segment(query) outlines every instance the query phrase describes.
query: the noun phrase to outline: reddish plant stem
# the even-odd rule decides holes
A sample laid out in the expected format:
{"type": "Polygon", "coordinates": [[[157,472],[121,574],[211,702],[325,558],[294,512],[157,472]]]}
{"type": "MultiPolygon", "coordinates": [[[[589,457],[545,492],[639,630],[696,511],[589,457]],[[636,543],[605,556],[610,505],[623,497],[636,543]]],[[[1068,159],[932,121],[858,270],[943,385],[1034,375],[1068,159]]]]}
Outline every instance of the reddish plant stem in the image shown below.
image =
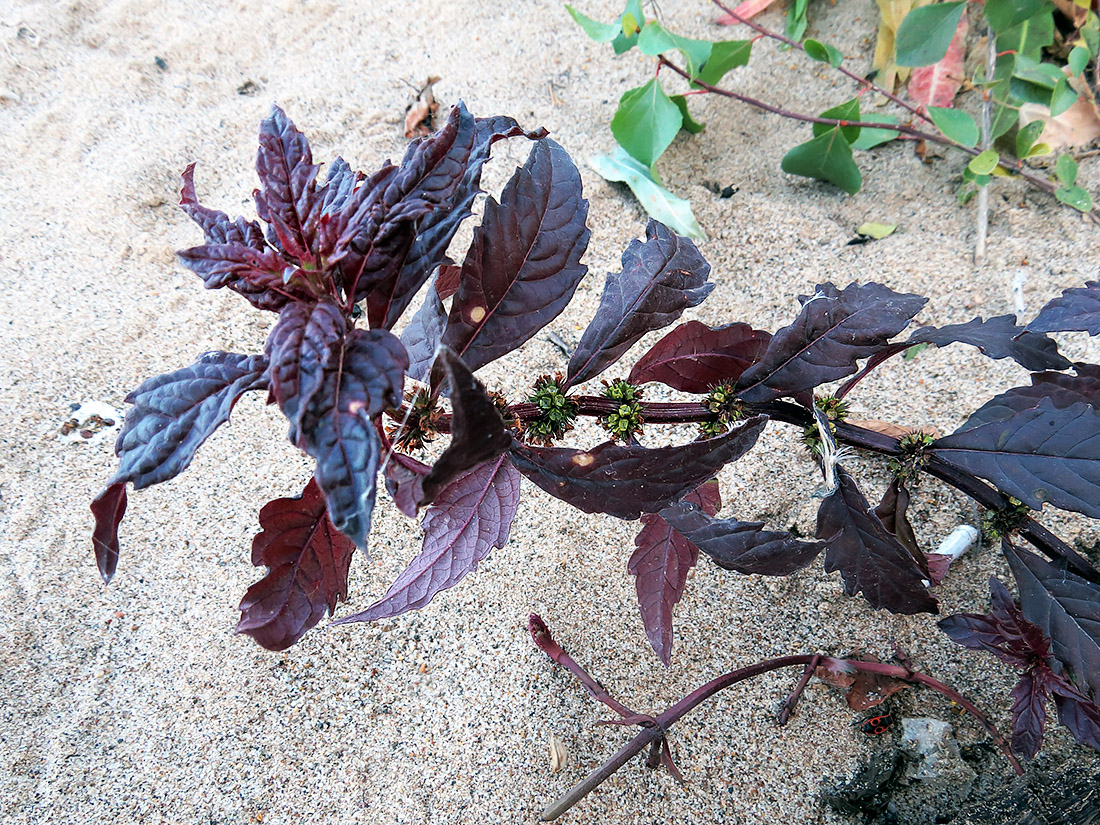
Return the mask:
{"type": "Polygon", "coordinates": [[[821,659],[820,655],[815,654],[811,661],[806,665],[798,682],[785,702],[777,720],[778,725],[785,726],[794,710],[798,701],[813,675],[821,659]]]}

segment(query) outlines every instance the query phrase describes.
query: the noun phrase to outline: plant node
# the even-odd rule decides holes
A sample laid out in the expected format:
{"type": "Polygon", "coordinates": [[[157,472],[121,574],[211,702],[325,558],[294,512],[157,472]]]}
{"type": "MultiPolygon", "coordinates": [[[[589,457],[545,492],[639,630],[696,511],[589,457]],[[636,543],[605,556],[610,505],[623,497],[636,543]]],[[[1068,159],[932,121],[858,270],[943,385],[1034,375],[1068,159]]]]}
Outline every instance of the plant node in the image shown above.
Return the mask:
{"type": "Polygon", "coordinates": [[[917,483],[921,469],[927,461],[926,449],[933,443],[934,437],[921,431],[917,431],[903,436],[897,441],[903,453],[897,456],[891,456],[888,461],[888,467],[894,478],[906,484],[912,485],[917,483]]]}
{"type": "Polygon", "coordinates": [[[642,396],[642,390],[624,379],[617,379],[611,382],[604,381],[603,397],[618,402],[618,409],[602,418],[600,423],[603,428],[609,431],[614,440],[628,441],[632,435],[641,434],[644,421],[643,410],[640,400],[642,396]]]}
{"type": "MultiPolygon", "coordinates": [[[[817,409],[824,413],[829,423],[830,431],[835,434],[835,422],[845,420],[849,411],[849,405],[844,401],[833,396],[826,396],[822,397],[816,397],[814,402],[817,409]]],[[[803,428],[802,441],[813,455],[821,455],[821,439],[816,424],[812,424],[803,428]]]]}
{"type": "Polygon", "coordinates": [[[723,434],[729,429],[730,424],[742,420],[744,416],[743,404],[736,396],[733,384],[726,383],[714,386],[702,401],[703,405],[717,417],[709,421],[701,422],[700,427],[701,434],[705,437],[711,437],[723,434]]]}
{"type": "Polygon", "coordinates": [[[1006,506],[997,510],[990,510],[984,517],[982,521],[982,534],[989,542],[995,542],[1019,529],[1029,517],[1031,510],[1019,500],[1010,496],[1006,506]]]}
{"type": "Polygon", "coordinates": [[[396,424],[387,428],[387,434],[397,448],[406,451],[423,448],[426,443],[430,443],[439,433],[438,425],[443,414],[436,401],[427,389],[405,390],[404,398],[407,404],[407,416],[396,424]]]}
{"type": "Polygon", "coordinates": [[[526,439],[531,442],[548,445],[572,429],[577,415],[577,405],[565,395],[563,388],[564,378],[559,372],[554,378],[548,375],[540,376],[534,383],[532,392],[526,399],[538,408],[540,415],[523,423],[526,439]]]}

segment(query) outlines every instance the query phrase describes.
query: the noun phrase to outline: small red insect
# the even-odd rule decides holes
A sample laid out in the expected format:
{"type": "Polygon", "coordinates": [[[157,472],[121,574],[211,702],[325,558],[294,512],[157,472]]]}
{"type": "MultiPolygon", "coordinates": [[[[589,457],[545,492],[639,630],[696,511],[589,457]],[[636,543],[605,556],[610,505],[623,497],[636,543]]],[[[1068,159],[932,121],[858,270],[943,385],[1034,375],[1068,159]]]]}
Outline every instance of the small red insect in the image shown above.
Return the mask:
{"type": "Polygon", "coordinates": [[[879,735],[885,732],[894,724],[895,720],[891,713],[887,713],[882,714],[870,717],[862,721],[859,726],[861,731],[867,735],[879,735]]]}

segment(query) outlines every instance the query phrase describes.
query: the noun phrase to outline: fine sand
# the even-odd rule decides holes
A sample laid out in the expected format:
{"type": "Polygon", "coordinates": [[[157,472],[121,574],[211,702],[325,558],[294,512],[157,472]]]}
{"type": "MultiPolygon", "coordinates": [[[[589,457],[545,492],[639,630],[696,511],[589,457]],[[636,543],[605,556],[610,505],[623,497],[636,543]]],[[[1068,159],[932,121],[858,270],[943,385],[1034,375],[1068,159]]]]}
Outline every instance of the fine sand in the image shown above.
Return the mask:
{"type": "MultiPolygon", "coordinates": [[[[192,160],[204,203],[251,217],[256,125],[276,101],[311,139],[317,161],[341,155],[367,172],[404,151],[401,123],[411,89],[435,74],[444,107],[462,98],[476,115],[507,114],[550,131],[580,165],[590,206],[589,274],[571,307],[548,328],[575,344],[627,242],[642,235],[646,218],[627,191],[597,178],[586,159],[614,147],[607,125],[622,92],[645,81],[653,64],[588,41],[554,0],[160,3],[119,0],[17,2],[0,7],[0,283],[6,303],[0,326],[0,612],[0,822],[525,823],[633,735],[625,729],[593,726],[608,713],[530,643],[526,616],[541,613],[563,645],[627,705],[655,713],[718,673],[784,653],[907,650],[919,668],[962,689],[1004,727],[1013,675],[993,660],[951,645],[928,616],[895,617],[843,596],[839,577],[816,565],[787,579],[738,576],[701,562],[678,609],[672,668],[663,668],[645,640],[626,566],[638,524],[579,514],[524,482],[524,502],[507,545],[421,612],[378,624],[314,630],[288,653],[268,653],[234,632],[239,598],[259,573],[248,560],[258,510],[267,500],[300,492],[310,464],[285,441],[285,424],[257,393],[246,398],[178,480],[131,496],[117,579],[104,587],[91,558],[89,502],[116,467],[110,439],[62,436],[72,405],[95,400],[123,410],[125,395],[147,377],[186,365],[207,349],[259,352],[275,318],[228,292],[209,292],[173,258],[202,235],[176,207],[179,172],[192,160]],[[552,774],[547,743],[552,734],[570,751],[568,766],[552,774]]],[[[920,321],[941,324],[1016,311],[1015,284],[1027,319],[1060,290],[1096,276],[1097,229],[1045,196],[999,180],[992,193],[989,255],[974,266],[975,206],[958,207],[953,193],[965,159],[953,155],[923,163],[900,144],[860,158],[866,187],[856,196],[779,171],[782,153],[808,136],[809,128],[718,100],[695,100],[705,133],[678,139],[659,166],[668,186],[690,199],[710,238],[702,247],[717,285],[709,300],[686,316],[717,325],[740,319],[774,331],[797,313],[796,297],[821,282],[875,281],[932,297],[920,321]],[[846,245],[867,219],[901,224],[894,237],[860,246],[846,245]],[[712,194],[709,184],[738,187],[727,200],[712,194]]],[[[781,672],[727,691],[676,726],[670,739],[686,784],[634,761],[568,815],[569,823],[847,822],[820,807],[819,792],[894,740],[861,735],[840,693],[815,682],[786,729],[773,724],[776,708],[798,674],[781,672]]],[[[854,415],[951,430],[991,395],[1028,379],[1020,368],[952,347],[888,366],[853,393],[854,415]]],[[[812,533],[818,480],[793,431],[776,424],[751,456],[722,474],[725,513],[812,533]]],[[[747,94],[813,114],[852,95],[827,68],[760,42],[750,65],[729,79],[747,94]]],[[[419,528],[381,497],[369,556],[354,560],[348,614],[376,599],[419,548],[419,528]]],[[[811,32],[839,47],[861,74],[869,68],[878,13],[870,0],[813,3],[811,32]]],[[[997,550],[984,545],[959,562],[939,592],[943,613],[986,610],[989,575],[1009,575],[997,550]]],[[[981,515],[969,501],[929,479],[919,490],[912,517],[926,547],[981,515]]],[[[541,334],[520,353],[481,371],[483,381],[518,398],[534,375],[564,368],[566,358],[541,334]]],[[[711,26],[712,8],[699,0],[661,4],[670,28],[705,38],[745,36],[711,26]]],[[[987,738],[937,696],[909,690],[894,709],[951,720],[964,746],[987,738]]],[[[498,189],[526,148],[500,144],[485,184],[498,189]]],[[[1069,539],[1096,542],[1097,527],[1049,513],[1048,523],[1069,539]]],[[[886,478],[878,462],[859,458],[851,466],[874,497],[886,478]]],[[[1096,759],[1055,727],[1048,741],[1053,756],[1096,759]]],[[[1097,360],[1097,348],[1082,336],[1064,336],[1069,356],[1097,360]]],[[[1082,161],[1080,183],[1100,192],[1100,162],[1082,161]]],[[[612,0],[587,0],[581,8],[602,20],[615,16],[612,0]]],[[[600,438],[591,427],[577,431],[579,444],[600,438]]],[[[781,28],[781,11],[761,19],[781,28]]]]}

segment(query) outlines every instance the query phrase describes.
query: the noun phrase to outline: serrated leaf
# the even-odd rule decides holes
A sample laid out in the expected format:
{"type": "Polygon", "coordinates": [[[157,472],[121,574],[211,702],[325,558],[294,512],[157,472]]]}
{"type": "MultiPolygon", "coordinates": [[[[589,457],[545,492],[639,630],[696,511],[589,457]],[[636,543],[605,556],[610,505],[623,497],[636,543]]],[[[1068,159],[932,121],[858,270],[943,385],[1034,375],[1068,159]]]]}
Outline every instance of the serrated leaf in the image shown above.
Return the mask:
{"type": "Polygon", "coordinates": [[[731,70],[748,64],[751,56],[752,40],[733,40],[713,42],[710,57],[706,60],[695,79],[713,86],[718,85],[727,73],[731,70]]]}
{"type": "Polygon", "coordinates": [[[334,299],[327,297],[316,303],[293,302],[281,312],[279,320],[269,335],[265,350],[271,362],[270,387],[273,397],[290,423],[289,440],[295,444],[301,436],[301,418],[303,412],[324,382],[324,371],[332,354],[333,348],[340,345],[347,328],[342,309],[334,299]]]}
{"type": "Polygon", "coordinates": [[[994,150],[988,149],[983,151],[972,159],[969,163],[967,168],[975,175],[990,175],[999,163],[999,154],[994,150]]]}
{"type": "Polygon", "coordinates": [[[525,165],[516,171],[503,190],[499,205],[492,197],[487,200],[482,224],[475,230],[473,241],[463,264],[459,289],[454,297],[443,339],[473,371],[518,347],[563,311],[588,268],[579,262],[591,235],[585,223],[589,203],[581,197],[581,175],[564,149],[550,140],[535,142],[525,165]]]}
{"type": "Polygon", "coordinates": [[[262,531],[254,537],[252,549],[252,565],[268,567],[266,575],[249,587],[239,606],[242,615],[236,630],[251,636],[267,650],[286,650],[346,597],[350,564],[355,544],[336,529],[328,517],[324,496],[312,478],[300,497],[277,499],[262,507],[259,516],[262,531]]]}
{"type": "Polygon", "coordinates": [[[1045,124],[1042,120],[1035,120],[1022,127],[1018,132],[1015,141],[1017,157],[1021,159],[1031,156],[1031,151],[1037,140],[1041,137],[1045,124]]]}
{"type": "Polygon", "coordinates": [[[1034,758],[1039,752],[1042,742],[1044,729],[1047,718],[1046,705],[1049,697],[1044,688],[1042,676],[1035,672],[1029,672],[1022,675],[1010,694],[1013,700],[1012,713],[1012,731],[1011,742],[1012,750],[1028,759],[1034,758]]]}
{"type": "Polygon", "coordinates": [[[690,203],[686,200],[675,196],[654,179],[649,169],[641,164],[621,147],[617,147],[613,154],[595,156],[590,161],[590,165],[600,176],[609,181],[626,183],[649,216],[667,226],[677,233],[699,241],[705,240],[705,234],[692,213],[690,203]]]}
{"type": "Polygon", "coordinates": [[[663,328],[680,317],[685,309],[699,305],[714,287],[708,281],[710,267],[690,240],[676,235],[662,224],[651,220],[647,226],[645,242],[632,241],[622,255],[622,272],[608,274],[597,312],[587,328],[569,362],[565,387],[589,380],[614,363],[647,332],[663,328]]]}
{"type": "MultiPolygon", "coordinates": [[[[698,560],[698,549],[658,514],[644,514],[641,518],[643,527],[635,539],[635,549],[628,562],[628,574],[635,576],[635,586],[641,618],[651,645],[665,667],[669,667],[673,640],[673,612],[685,589],[688,573],[698,560]]],[[[716,513],[720,502],[717,482],[712,480],[687,495],[684,501],[691,501],[710,515],[716,513]]]]}
{"type": "Polygon", "coordinates": [[[846,594],[852,596],[861,591],[871,606],[902,614],[938,611],[937,603],[922,584],[924,573],[914,560],[910,552],[883,525],[850,475],[838,466],[839,484],[837,490],[823,500],[818,513],[817,536],[826,543],[825,568],[827,572],[840,571],[844,581],[846,594]]]}
{"type": "Polygon", "coordinates": [[[273,105],[270,116],[261,122],[256,167],[261,186],[254,194],[259,217],[272,226],[275,240],[282,251],[298,262],[313,266],[318,263],[316,254],[317,226],[313,219],[316,195],[315,179],[320,166],[313,164],[309,142],[277,105],[273,105]]]}
{"type": "Polygon", "coordinates": [[[1003,548],[1019,588],[1021,609],[1028,620],[1038,626],[1049,640],[1055,657],[1070,668],[1078,684],[1091,695],[1100,695],[1100,586],[1038,556],[1005,542],[1003,548]]]}
{"type": "MultiPolygon", "coordinates": [[[[819,116],[823,118],[830,118],[843,121],[853,121],[858,122],[861,118],[858,97],[821,112],[819,116]]],[[[857,140],[861,131],[860,127],[840,126],[841,136],[850,144],[857,140]]],[[[835,127],[820,123],[812,123],[812,131],[815,137],[822,136],[835,127]]]]}
{"type": "Polygon", "coordinates": [[[589,38],[598,43],[610,43],[623,33],[620,22],[606,23],[601,23],[579,12],[572,6],[566,4],[565,8],[572,18],[582,29],[589,38]]]}
{"type": "Polygon", "coordinates": [[[980,132],[976,122],[970,114],[954,109],[928,106],[927,111],[933,122],[943,135],[965,147],[971,148],[976,145],[980,137],[980,132]]]}
{"type": "Polygon", "coordinates": [[[1100,705],[1075,691],[1062,691],[1059,685],[1053,689],[1059,722],[1069,730],[1078,743],[1100,751],[1100,705]]]}
{"type": "Polygon", "coordinates": [[[288,282],[286,275],[295,271],[273,248],[258,249],[236,241],[222,244],[209,244],[176,252],[183,265],[201,277],[207,289],[228,288],[240,294],[257,308],[277,312],[291,300],[309,300],[315,297],[314,290],[298,276],[288,282]]]}
{"type": "Polygon", "coordinates": [[[771,337],[770,333],[754,329],[747,324],[737,323],[715,328],[693,320],[679,325],[659,341],[634,364],[628,380],[635,384],[658,381],[678,390],[691,393],[705,393],[718,384],[735,382],[745,370],[763,354],[771,337]]]}
{"type": "Polygon", "coordinates": [[[689,110],[686,97],[683,95],[674,95],[670,98],[680,110],[682,119],[682,124],[681,128],[691,134],[696,134],[700,133],[704,130],[705,125],[698,122],[693,119],[689,110]]]}
{"type": "Polygon", "coordinates": [[[827,63],[835,68],[840,66],[843,61],[843,56],[838,49],[830,44],[824,43],[814,39],[809,38],[804,41],[803,45],[806,55],[815,61],[827,63]]]}
{"type": "Polygon", "coordinates": [[[499,412],[482,385],[473,375],[469,368],[449,349],[445,347],[439,351],[439,360],[447,379],[452,407],[451,442],[436,461],[422,484],[422,497],[418,504],[431,503],[444,487],[466,470],[496,457],[505,451],[512,443],[511,437],[506,431],[499,412]]]}
{"type": "Polygon", "coordinates": [[[682,125],[682,117],[679,109],[662,88],[658,78],[654,77],[641,87],[629,90],[622,95],[618,108],[611,122],[611,130],[617,142],[632,156],[646,167],[650,169],[675,138],[682,125]]]}
{"type": "Polygon", "coordinates": [[[1029,370],[1062,370],[1071,367],[1071,362],[1060,354],[1056,342],[1044,335],[1029,331],[1017,326],[1015,316],[1010,314],[984,320],[979,316],[964,324],[948,325],[940,328],[924,327],[915,331],[907,340],[911,343],[927,343],[940,347],[956,343],[961,343],[976,347],[985,355],[994,359],[1011,358],[1029,370]]]}
{"type": "Polygon", "coordinates": [[[385,330],[354,330],[346,336],[341,352],[332,353],[325,371],[323,385],[312,396],[301,415],[301,432],[297,445],[317,461],[314,477],[326,497],[331,521],[359,547],[366,549],[376,491],[376,476],[380,455],[380,445],[372,420],[387,408],[400,406],[403,381],[408,359],[400,340],[385,330]]]}
{"type": "Polygon", "coordinates": [[[362,611],[338,620],[334,624],[380,620],[424,607],[440,592],[454,586],[480,563],[494,547],[501,548],[507,541],[518,506],[520,491],[520,475],[503,454],[465,471],[449,482],[426,511],[423,520],[425,534],[421,552],[396,579],[381,599],[362,611]]]}
{"type": "Polygon", "coordinates": [[[914,68],[910,77],[907,88],[910,98],[916,103],[930,107],[949,108],[966,77],[964,63],[968,22],[965,14],[960,17],[953,37],[943,58],[930,65],[914,68]]]}
{"type": "Polygon", "coordinates": [[[408,353],[410,362],[407,375],[412,379],[424,383],[428,382],[434,360],[447,324],[447,312],[433,283],[426,291],[422,305],[410,320],[400,337],[408,353]]]}
{"type": "Polygon", "coordinates": [[[961,17],[965,9],[966,2],[949,2],[914,8],[905,16],[897,30],[895,39],[896,63],[900,66],[916,67],[930,65],[943,59],[955,34],[961,17]]]}
{"type": "Polygon", "coordinates": [[[813,297],[803,299],[802,310],[795,322],[774,334],[764,355],[741,376],[736,385],[741,399],[751,402],[765,402],[787,395],[793,395],[854,373],[858,370],[857,362],[888,348],[888,340],[901,331],[928,301],[919,295],[897,293],[878,283],[853,284],[840,291],[830,282],[818,286],[813,297]]]}
{"type": "Polygon", "coordinates": [[[1092,518],[1100,518],[1100,413],[1090,404],[1078,403],[1066,408],[1057,408],[1050,398],[1042,398],[1035,407],[1023,410],[1007,418],[974,426],[964,425],[953,434],[937,440],[931,447],[934,453],[953,464],[988,480],[1004,493],[1015,497],[1036,511],[1047,501],[1056,507],[1082,513],[1092,518]]]}
{"type": "MultiPolygon", "coordinates": [[[[865,151],[891,141],[898,138],[900,133],[889,129],[872,128],[862,127],[860,131],[859,137],[850,144],[852,149],[865,151]]],[[[898,124],[900,120],[895,116],[888,114],[876,114],[874,118],[875,122],[898,124]]]]}
{"type": "Polygon", "coordinates": [[[833,184],[850,194],[858,192],[862,184],[861,174],[853,159],[849,142],[842,136],[840,128],[833,128],[807,142],[794,147],[782,158],[781,169],[788,173],[822,180],[833,184]]]}
{"type": "Polygon", "coordinates": [[[721,436],[680,446],[653,448],[607,442],[587,451],[570,448],[538,447],[515,442],[509,454],[516,468],[543,490],[587,513],[604,513],[624,519],[636,519],[643,513],[658,512],[716,474],[718,469],[744,455],[755,443],[768,419],[756,415],[721,436]]]}
{"type": "Polygon", "coordinates": [[[1032,373],[1032,386],[1014,387],[996,396],[973,413],[958,430],[967,430],[992,422],[1009,420],[1018,413],[1036,408],[1043,399],[1048,399],[1056,409],[1065,409],[1082,402],[1100,408],[1100,377],[1086,370],[1079,375],[1073,375],[1057,372],[1044,372],[1032,373]]]}
{"type": "Polygon", "coordinates": [[[385,469],[385,485],[399,510],[408,517],[415,517],[418,511],[420,502],[423,498],[423,480],[431,472],[431,467],[407,455],[395,451],[388,454],[385,469]]]}
{"type": "Polygon", "coordinates": [[[993,30],[998,34],[1024,21],[1032,18],[1041,13],[1050,14],[1053,10],[1053,6],[1046,0],[987,0],[984,7],[984,12],[986,19],[993,30]]]}
{"type": "Polygon", "coordinates": [[[644,24],[639,35],[637,45],[642,53],[653,57],[674,49],[679,51],[684,57],[688,74],[693,77],[697,75],[699,69],[710,58],[713,44],[709,41],[687,38],[669,31],[656,21],[652,20],[644,24]]]}
{"type": "Polygon", "coordinates": [[[1061,295],[1046,304],[1035,319],[1028,325],[1027,330],[1037,332],[1084,331],[1093,336],[1100,334],[1100,280],[1086,282],[1084,287],[1066,289],[1061,295]]]}

